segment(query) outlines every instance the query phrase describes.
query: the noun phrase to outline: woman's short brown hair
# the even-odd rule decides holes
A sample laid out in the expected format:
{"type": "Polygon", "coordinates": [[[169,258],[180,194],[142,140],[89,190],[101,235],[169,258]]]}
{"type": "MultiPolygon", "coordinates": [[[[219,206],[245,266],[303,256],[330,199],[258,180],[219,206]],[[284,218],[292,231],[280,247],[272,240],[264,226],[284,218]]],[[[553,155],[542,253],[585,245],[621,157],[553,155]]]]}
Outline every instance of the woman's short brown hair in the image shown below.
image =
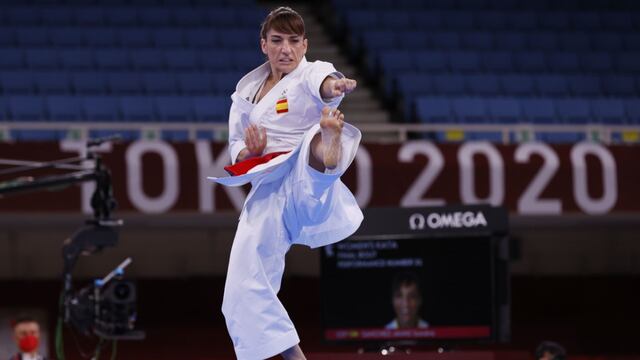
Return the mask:
{"type": "Polygon", "coordinates": [[[262,39],[266,39],[267,32],[272,29],[285,34],[294,34],[304,36],[305,34],[305,28],[304,21],[298,13],[289,7],[279,7],[269,13],[262,24],[260,35],[262,39]]]}

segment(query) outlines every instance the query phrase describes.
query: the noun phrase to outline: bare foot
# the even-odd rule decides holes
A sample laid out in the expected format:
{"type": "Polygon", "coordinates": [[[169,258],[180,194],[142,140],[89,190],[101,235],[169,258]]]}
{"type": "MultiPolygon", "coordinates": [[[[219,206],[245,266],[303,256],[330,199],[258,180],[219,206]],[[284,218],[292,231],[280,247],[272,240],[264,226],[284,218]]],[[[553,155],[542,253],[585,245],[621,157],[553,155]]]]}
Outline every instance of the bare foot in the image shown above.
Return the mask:
{"type": "Polygon", "coordinates": [[[333,169],[337,166],[340,159],[341,149],[341,134],[344,123],[344,115],[340,111],[336,109],[332,111],[329,107],[324,107],[322,111],[322,116],[320,120],[321,134],[323,153],[323,163],[326,169],[333,169]]]}

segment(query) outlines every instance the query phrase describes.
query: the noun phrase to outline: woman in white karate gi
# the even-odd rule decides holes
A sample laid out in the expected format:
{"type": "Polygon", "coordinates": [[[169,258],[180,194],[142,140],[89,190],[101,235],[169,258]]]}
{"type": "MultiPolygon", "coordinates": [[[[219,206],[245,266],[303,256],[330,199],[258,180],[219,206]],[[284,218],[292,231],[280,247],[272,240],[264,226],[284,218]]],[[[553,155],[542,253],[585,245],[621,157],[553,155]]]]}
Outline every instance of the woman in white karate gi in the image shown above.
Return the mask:
{"type": "Polygon", "coordinates": [[[285,255],[292,244],[302,244],[314,248],[339,241],[351,235],[360,226],[363,216],[353,196],[340,179],[354,158],[361,135],[356,128],[343,122],[344,116],[336,108],[344,96],[355,89],[356,81],[346,78],[328,62],[307,62],[305,58],[307,47],[303,19],[293,9],[282,7],[270,12],[262,26],[260,45],[268,61],[240,79],[232,98],[229,123],[229,149],[233,165],[226,169],[234,176],[210,179],[224,185],[237,186],[251,182],[253,187],[244,204],[231,253],[222,308],[238,360],[264,359],[279,354],[286,359],[305,359],[295,327],[277,296],[283,275],[285,255]]]}

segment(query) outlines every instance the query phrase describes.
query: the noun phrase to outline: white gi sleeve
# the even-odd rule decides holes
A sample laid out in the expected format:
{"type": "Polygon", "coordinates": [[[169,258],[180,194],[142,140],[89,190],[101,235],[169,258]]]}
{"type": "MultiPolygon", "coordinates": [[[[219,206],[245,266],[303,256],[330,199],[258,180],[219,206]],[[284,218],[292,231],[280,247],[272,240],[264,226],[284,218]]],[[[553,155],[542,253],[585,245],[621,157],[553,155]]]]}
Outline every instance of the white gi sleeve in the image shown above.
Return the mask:
{"type": "Polygon", "coordinates": [[[321,86],[326,77],[330,76],[337,79],[346,77],[341,73],[337,71],[332,63],[321,61],[315,61],[309,68],[306,73],[305,82],[308,88],[307,89],[314,98],[318,104],[322,106],[326,105],[332,107],[337,107],[345,96],[343,95],[329,99],[323,99],[320,93],[321,86]]]}
{"type": "Polygon", "coordinates": [[[236,99],[237,93],[233,93],[232,98],[233,102],[230,109],[229,118],[229,151],[231,158],[231,163],[235,165],[239,152],[246,147],[244,140],[244,128],[249,125],[248,118],[248,114],[241,110],[242,106],[236,103],[236,99]]]}

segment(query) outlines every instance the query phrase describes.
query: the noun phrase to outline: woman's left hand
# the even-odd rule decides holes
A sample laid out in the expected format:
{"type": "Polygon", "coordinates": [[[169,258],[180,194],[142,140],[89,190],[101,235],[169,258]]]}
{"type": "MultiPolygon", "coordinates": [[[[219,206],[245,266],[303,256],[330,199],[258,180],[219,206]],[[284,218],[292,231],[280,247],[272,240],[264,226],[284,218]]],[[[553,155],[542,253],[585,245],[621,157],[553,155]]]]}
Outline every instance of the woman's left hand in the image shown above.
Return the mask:
{"type": "Polygon", "coordinates": [[[332,78],[328,78],[323,82],[322,91],[322,97],[326,99],[334,98],[342,95],[351,93],[357,86],[357,81],[352,79],[346,78],[336,79],[332,78]]]}

